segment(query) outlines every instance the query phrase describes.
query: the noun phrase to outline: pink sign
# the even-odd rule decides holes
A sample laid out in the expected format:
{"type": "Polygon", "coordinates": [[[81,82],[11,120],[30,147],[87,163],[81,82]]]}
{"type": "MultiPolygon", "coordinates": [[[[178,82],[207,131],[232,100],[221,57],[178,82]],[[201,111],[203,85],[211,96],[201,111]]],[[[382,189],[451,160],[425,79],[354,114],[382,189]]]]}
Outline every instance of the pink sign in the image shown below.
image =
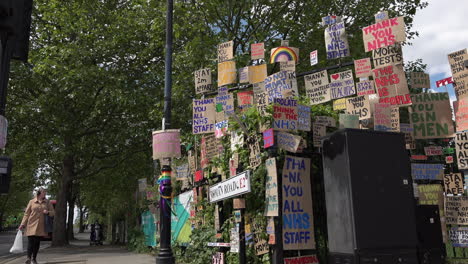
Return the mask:
{"type": "Polygon", "coordinates": [[[307,256],[302,256],[298,257],[286,258],[284,260],[284,264],[317,264],[319,263],[318,259],[316,255],[311,255],[307,256]]]}
{"type": "Polygon", "coordinates": [[[254,43],[256,44],[251,44],[251,59],[254,60],[259,59],[263,59],[264,57],[264,43],[254,43]]]}
{"type": "Polygon", "coordinates": [[[153,160],[159,159],[166,158],[181,158],[180,137],[180,129],[171,129],[167,130],[155,131],[153,133],[153,160]]]}
{"type": "Polygon", "coordinates": [[[263,132],[264,148],[266,148],[270,147],[274,145],[274,133],[272,128],[268,129],[263,132]]]}

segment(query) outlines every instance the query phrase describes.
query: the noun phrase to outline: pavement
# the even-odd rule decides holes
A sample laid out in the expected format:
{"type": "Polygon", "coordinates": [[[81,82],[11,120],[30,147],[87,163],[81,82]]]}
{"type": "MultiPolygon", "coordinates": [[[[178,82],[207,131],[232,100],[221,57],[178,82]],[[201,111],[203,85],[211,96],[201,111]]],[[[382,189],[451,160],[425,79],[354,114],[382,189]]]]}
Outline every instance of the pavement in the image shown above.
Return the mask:
{"type": "MultiPolygon", "coordinates": [[[[41,248],[38,255],[37,260],[39,264],[108,264],[155,264],[155,257],[148,254],[139,254],[130,252],[121,246],[106,245],[102,246],[89,246],[89,232],[75,234],[76,240],[70,242],[69,246],[60,248],[52,247],[41,241],[41,248]],[[45,248],[42,248],[43,243],[45,248]]],[[[11,254],[6,257],[0,257],[0,264],[23,264],[26,260],[26,256],[24,252],[23,254],[11,254]]],[[[6,243],[10,248],[14,239],[14,235],[12,240],[6,243]]],[[[3,243],[3,236],[0,236],[1,243],[3,243]]],[[[23,245],[26,247],[26,243],[23,245]]]]}

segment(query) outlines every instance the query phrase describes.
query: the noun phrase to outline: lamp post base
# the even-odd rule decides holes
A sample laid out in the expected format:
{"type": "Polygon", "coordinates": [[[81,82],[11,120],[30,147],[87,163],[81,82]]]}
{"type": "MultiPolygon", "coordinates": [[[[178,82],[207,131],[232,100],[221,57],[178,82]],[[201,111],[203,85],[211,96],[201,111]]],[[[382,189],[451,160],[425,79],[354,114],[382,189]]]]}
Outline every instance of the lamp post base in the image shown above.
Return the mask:
{"type": "Polygon", "coordinates": [[[167,249],[161,249],[156,257],[156,264],[174,264],[175,262],[175,260],[172,252],[170,248],[165,248],[167,249]]]}

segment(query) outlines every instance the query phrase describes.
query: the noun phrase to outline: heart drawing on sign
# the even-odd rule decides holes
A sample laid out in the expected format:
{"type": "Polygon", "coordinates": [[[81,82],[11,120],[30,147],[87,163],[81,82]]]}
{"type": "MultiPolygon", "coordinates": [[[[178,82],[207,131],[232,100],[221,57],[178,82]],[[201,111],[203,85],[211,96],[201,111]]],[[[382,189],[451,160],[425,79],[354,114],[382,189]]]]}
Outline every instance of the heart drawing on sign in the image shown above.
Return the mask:
{"type": "Polygon", "coordinates": [[[331,77],[335,80],[339,79],[339,75],[340,76],[337,72],[337,74],[332,74],[331,77]]]}

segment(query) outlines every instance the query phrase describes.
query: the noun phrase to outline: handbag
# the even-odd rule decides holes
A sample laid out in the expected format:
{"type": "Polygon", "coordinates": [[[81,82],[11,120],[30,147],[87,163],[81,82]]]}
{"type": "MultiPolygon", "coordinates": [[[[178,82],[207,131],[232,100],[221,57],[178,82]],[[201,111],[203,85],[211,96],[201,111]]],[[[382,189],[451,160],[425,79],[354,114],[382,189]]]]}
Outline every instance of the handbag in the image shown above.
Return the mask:
{"type": "Polygon", "coordinates": [[[16,237],[14,241],[14,243],[11,249],[10,248],[10,253],[22,253],[23,251],[23,246],[22,231],[20,230],[18,230],[16,237]]]}

